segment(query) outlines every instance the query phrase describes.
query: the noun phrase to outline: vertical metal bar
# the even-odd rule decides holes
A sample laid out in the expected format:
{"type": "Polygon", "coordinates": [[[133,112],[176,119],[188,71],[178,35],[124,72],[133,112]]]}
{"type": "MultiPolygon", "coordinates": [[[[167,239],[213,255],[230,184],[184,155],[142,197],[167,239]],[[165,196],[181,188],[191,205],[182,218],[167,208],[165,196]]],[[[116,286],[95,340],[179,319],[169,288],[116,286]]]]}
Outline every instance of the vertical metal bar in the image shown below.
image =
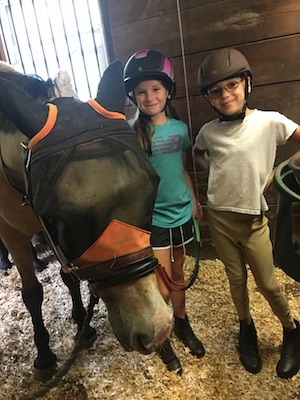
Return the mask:
{"type": "Polygon", "coordinates": [[[88,78],[85,56],[83,51],[82,40],[80,31],[78,21],[76,10],[74,3],[74,0],[72,0],[74,15],[76,23],[77,28],[78,38],[80,43],[80,47],[83,64],[85,73],[86,80],[89,92],[90,97],[91,95],[91,90],[88,78]]]}
{"type": "Polygon", "coordinates": [[[61,17],[64,33],[65,39],[67,46],[68,51],[68,55],[70,62],[72,73],[74,79],[74,83],[76,92],[78,91],[76,83],[75,75],[72,61],[72,57],[71,57],[69,45],[64,20],[62,17],[63,14],[62,13],[61,3],[60,0],[58,0],[60,11],[61,17]]]}
{"type": "Polygon", "coordinates": [[[24,27],[26,34],[28,45],[31,56],[33,67],[36,74],[37,72],[36,66],[33,54],[32,47],[31,45],[29,36],[27,26],[25,19],[22,2],[22,0],[19,0],[19,3],[21,11],[23,22],[24,23],[24,27]]]}
{"type": "Polygon", "coordinates": [[[47,0],[45,2],[46,10],[47,8],[47,13],[49,24],[51,34],[52,42],[53,46],[55,50],[56,59],[59,69],[60,67],[60,63],[58,55],[57,48],[54,37],[53,33],[53,29],[51,19],[49,16],[49,13],[47,0]]]}
{"type": "MultiPolygon", "coordinates": [[[[92,22],[91,13],[88,0],[86,0],[88,11],[89,19],[91,30],[92,38],[94,46],[94,48],[96,56],[96,60],[98,68],[98,69],[102,75],[101,67],[99,63],[99,58],[97,46],[95,38],[95,34],[94,27],[92,22]]],[[[100,10],[99,11],[100,13],[100,10]]]]}
{"type": "Polygon", "coordinates": [[[21,54],[20,47],[14,24],[14,21],[12,16],[12,12],[10,0],[8,0],[8,6],[6,9],[8,17],[8,19],[11,25],[11,32],[13,33],[15,40],[19,56],[20,60],[23,70],[25,69],[24,66],[23,60],[21,54]]]}
{"type": "Polygon", "coordinates": [[[43,44],[41,35],[40,28],[38,20],[36,13],[36,9],[35,7],[34,0],[32,0],[32,2],[34,13],[35,20],[38,32],[39,38],[40,43],[44,60],[45,67],[47,72],[48,77],[49,75],[49,71],[46,57],[43,44]]]}
{"type": "Polygon", "coordinates": [[[103,23],[106,40],[107,47],[109,59],[109,63],[115,60],[115,53],[112,41],[108,14],[106,0],[98,0],[100,12],[101,12],[102,16],[103,23]]]}
{"type": "Polygon", "coordinates": [[[6,38],[5,38],[3,26],[1,18],[0,19],[0,26],[1,34],[0,38],[1,44],[0,55],[1,61],[3,61],[8,62],[7,57],[9,57],[8,53],[7,48],[6,38]],[[5,51],[6,48],[6,53],[5,51]]]}

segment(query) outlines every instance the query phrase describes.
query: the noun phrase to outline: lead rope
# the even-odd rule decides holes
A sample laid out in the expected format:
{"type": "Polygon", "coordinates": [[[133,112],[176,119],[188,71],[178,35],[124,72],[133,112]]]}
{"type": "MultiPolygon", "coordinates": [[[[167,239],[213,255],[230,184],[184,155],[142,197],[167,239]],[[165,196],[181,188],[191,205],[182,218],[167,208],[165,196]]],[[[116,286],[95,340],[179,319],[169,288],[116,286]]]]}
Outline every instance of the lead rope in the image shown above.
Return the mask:
{"type": "MultiPolygon", "coordinates": [[[[192,131],[192,122],[190,104],[189,96],[188,83],[186,64],[185,48],[184,44],[183,35],[182,22],[180,4],[180,0],[177,0],[177,9],[179,28],[180,36],[181,50],[182,54],[183,70],[184,75],[185,91],[186,100],[188,116],[188,120],[189,134],[191,142],[192,144],[193,142],[192,131]]],[[[195,184],[196,191],[196,195],[198,206],[201,213],[201,207],[199,199],[199,189],[196,170],[196,166],[193,156],[192,158],[193,168],[195,184]]]]}

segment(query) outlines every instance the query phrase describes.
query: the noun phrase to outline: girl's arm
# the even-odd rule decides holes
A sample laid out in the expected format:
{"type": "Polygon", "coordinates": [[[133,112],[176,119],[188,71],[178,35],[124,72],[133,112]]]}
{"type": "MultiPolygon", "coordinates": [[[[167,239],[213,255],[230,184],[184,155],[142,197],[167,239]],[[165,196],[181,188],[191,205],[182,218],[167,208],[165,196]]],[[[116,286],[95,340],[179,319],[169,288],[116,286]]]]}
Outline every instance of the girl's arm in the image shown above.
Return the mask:
{"type": "Polygon", "coordinates": [[[193,208],[192,215],[193,219],[197,219],[199,224],[200,223],[201,223],[203,218],[202,209],[200,203],[198,203],[194,188],[192,182],[189,172],[187,171],[186,164],[186,152],[184,151],[182,155],[183,164],[184,170],[184,174],[186,182],[187,185],[190,191],[191,195],[193,199],[193,208]]]}
{"type": "Polygon", "coordinates": [[[288,140],[289,141],[300,144],[300,127],[298,127],[290,137],[288,140]]]}
{"type": "Polygon", "coordinates": [[[208,151],[206,150],[201,150],[195,145],[194,145],[192,153],[192,155],[194,159],[196,165],[200,170],[207,171],[209,170],[209,158],[208,151]]]}
{"type": "MultiPolygon", "coordinates": [[[[288,140],[289,141],[299,144],[300,144],[300,127],[298,127],[290,137],[288,140]]],[[[264,192],[268,189],[273,182],[274,181],[275,167],[269,177],[269,178],[265,188],[264,192]]]]}

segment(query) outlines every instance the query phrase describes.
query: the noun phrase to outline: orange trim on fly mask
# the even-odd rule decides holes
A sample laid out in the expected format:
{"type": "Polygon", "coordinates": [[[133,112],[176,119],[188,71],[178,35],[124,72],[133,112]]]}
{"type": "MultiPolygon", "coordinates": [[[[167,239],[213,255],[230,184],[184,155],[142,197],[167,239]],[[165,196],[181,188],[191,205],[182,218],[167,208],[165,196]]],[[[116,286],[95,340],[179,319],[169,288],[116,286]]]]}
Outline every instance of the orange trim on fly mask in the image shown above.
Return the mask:
{"type": "Polygon", "coordinates": [[[57,119],[58,111],[57,106],[51,103],[48,103],[47,105],[49,109],[47,120],[45,124],[41,130],[31,139],[28,145],[28,149],[32,150],[33,147],[46,136],[48,135],[48,134],[53,128],[55,124],[57,119]]]}
{"type": "Polygon", "coordinates": [[[102,234],[93,245],[89,248],[78,258],[72,261],[78,268],[97,263],[101,263],[110,260],[114,260],[125,255],[138,252],[143,249],[150,247],[150,232],[144,230],[125,223],[115,219],[113,219],[102,234]]]}
{"type": "Polygon", "coordinates": [[[95,111],[107,118],[116,119],[121,119],[126,120],[126,118],[124,114],[117,112],[108,111],[102,106],[94,99],[89,99],[87,102],[95,111]]]}
{"type": "MultiPolygon", "coordinates": [[[[58,113],[58,107],[51,103],[48,103],[47,105],[49,109],[47,120],[45,124],[41,130],[31,139],[28,145],[28,149],[32,150],[32,148],[46,136],[48,135],[53,128],[56,122],[58,113]]],[[[108,111],[95,100],[90,98],[87,102],[96,112],[103,116],[107,118],[114,119],[121,119],[126,121],[126,118],[124,114],[117,112],[108,111]]]]}

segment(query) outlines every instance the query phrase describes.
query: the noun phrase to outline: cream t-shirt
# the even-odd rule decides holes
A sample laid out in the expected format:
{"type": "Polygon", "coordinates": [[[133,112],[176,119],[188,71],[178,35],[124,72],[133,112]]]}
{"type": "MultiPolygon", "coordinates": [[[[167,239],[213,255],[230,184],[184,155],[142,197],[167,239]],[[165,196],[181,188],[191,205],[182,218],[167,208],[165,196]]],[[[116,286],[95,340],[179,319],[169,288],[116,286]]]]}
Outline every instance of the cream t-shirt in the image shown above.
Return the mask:
{"type": "Polygon", "coordinates": [[[268,206],[263,193],[274,166],[277,146],[285,143],[291,136],[297,128],[297,124],[280,113],[272,111],[263,111],[255,109],[241,121],[220,121],[216,119],[205,124],[200,130],[195,141],[196,146],[201,150],[208,150],[210,162],[207,197],[207,205],[214,210],[238,212],[244,214],[259,215],[263,211],[267,210],[268,206]]]}

